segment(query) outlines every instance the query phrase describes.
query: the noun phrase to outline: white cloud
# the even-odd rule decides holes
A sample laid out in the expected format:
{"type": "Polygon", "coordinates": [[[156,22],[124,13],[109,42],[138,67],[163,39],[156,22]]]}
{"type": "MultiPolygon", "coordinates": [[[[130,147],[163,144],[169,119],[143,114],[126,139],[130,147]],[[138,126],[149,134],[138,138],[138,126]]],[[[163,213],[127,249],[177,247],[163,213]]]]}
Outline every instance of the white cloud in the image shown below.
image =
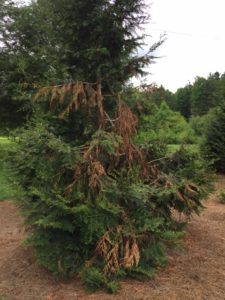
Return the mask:
{"type": "Polygon", "coordinates": [[[153,37],[147,41],[150,43],[156,41],[163,32],[167,32],[167,41],[162,45],[157,54],[164,57],[158,60],[156,64],[151,66],[149,70],[153,74],[148,76],[147,81],[162,84],[167,88],[174,91],[179,87],[184,86],[189,81],[193,81],[196,76],[206,76],[211,72],[218,71],[222,73],[225,72],[225,20],[224,16],[225,6],[225,0],[153,0],[150,11],[152,19],[151,22],[146,29],[146,33],[150,34],[153,37]]]}

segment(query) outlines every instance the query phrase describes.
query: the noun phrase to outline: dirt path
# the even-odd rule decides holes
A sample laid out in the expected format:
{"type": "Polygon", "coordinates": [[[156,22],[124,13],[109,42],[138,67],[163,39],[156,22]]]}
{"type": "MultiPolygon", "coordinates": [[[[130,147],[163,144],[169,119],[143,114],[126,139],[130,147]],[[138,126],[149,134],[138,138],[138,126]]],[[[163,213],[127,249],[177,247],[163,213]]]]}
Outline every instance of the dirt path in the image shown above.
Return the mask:
{"type": "Polygon", "coordinates": [[[91,295],[86,293],[79,282],[75,280],[66,283],[58,282],[48,272],[37,266],[31,251],[24,248],[21,243],[25,235],[21,220],[15,207],[8,202],[0,203],[0,300],[91,300],[142,300],[225,300],[225,205],[219,204],[217,195],[220,189],[225,189],[225,177],[219,177],[216,186],[216,191],[205,204],[207,208],[201,216],[193,219],[188,227],[186,237],[184,240],[184,247],[171,256],[169,266],[164,270],[159,271],[155,280],[143,282],[131,281],[127,281],[122,284],[122,288],[118,294],[114,295],[109,295],[99,292],[91,295]]]}

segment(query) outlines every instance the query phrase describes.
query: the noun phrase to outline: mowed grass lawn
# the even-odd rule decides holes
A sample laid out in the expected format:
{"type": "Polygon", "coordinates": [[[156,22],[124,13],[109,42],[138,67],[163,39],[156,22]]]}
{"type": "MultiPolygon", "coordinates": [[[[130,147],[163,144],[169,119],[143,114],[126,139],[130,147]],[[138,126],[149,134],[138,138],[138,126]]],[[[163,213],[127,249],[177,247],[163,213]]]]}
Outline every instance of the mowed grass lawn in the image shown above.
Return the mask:
{"type": "Polygon", "coordinates": [[[19,189],[11,182],[10,177],[10,173],[6,166],[5,161],[4,163],[5,158],[7,155],[8,151],[14,147],[14,142],[6,137],[0,137],[0,201],[9,199],[15,197],[19,191],[19,189]]]}

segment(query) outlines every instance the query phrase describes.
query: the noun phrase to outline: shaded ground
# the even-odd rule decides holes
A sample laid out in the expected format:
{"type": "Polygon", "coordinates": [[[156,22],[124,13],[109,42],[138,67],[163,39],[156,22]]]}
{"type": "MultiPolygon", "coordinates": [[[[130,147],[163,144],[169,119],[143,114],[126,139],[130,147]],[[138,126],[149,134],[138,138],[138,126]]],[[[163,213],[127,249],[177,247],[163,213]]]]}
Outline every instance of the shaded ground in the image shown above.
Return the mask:
{"type": "Polygon", "coordinates": [[[164,300],[225,300],[225,206],[218,202],[218,194],[221,189],[225,189],[225,177],[219,177],[216,186],[216,191],[205,204],[207,208],[200,217],[194,217],[188,227],[186,236],[183,247],[171,256],[169,266],[164,270],[159,271],[155,280],[142,282],[132,281],[127,281],[122,284],[122,288],[118,294],[114,295],[108,295],[100,292],[93,294],[87,294],[82,287],[80,283],[75,280],[65,283],[59,282],[55,279],[46,271],[37,265],[30,250],[24,248],[21,243],[25,235],[21,220],[15,207],[11,204],[7,202],[0,203],[0,300],[91,300],[164,300]]]}

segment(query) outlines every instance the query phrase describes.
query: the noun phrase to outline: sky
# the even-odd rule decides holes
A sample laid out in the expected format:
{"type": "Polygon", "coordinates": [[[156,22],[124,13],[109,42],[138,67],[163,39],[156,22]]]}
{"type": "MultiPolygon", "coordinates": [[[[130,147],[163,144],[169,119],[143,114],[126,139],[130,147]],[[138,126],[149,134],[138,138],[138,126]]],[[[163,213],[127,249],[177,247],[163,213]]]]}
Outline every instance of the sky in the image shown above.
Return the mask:
{"type": "Polygon", "coordinates": [[[189,82],[193,82],[196,76],[201,76],[206,77],[211,72],[216,72],[225,73],[225,0],[148,0],[151,5],[150,9],[151,19],[144,32],[152,36],[146,40],[146,44],[151,44],[159,39],[160,34],[167,33],[167,38],[163,45],[157,51],[157,56],[162,57],[157,60],[155,64],[150,66],[148,70],[151,74],[147,76],[146,81],[148,83],[154,82],[174,92],[177,88],[185,86],[189,82]]]}

